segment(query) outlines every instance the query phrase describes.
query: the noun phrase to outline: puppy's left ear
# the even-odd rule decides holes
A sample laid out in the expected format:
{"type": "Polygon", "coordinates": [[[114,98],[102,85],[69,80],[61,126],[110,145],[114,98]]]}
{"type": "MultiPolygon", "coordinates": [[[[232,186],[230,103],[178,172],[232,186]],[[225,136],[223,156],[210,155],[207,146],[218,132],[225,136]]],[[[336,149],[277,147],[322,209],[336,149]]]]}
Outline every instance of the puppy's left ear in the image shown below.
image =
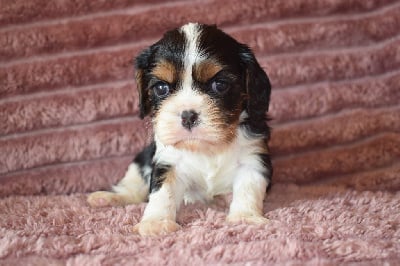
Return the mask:
{"type": "Polygon", "coordinates": [[[266,113],[268,110],[271,91],[271,87],[269,79],[266,73],[261,67],[255,57],[250,48],[246,46],[243,46],[240,55],[241,60],[244,68],[245,78],[245,85],[247,97],[247,101],[245,104],[245,108],[251,121],[259,125],[266,123],[266,113]]]}
{"type": "Polygon", "coordinates": [[[141,52],[136,58],[135,61],[136,76],[135,74],[136,82],[136,86],[138,91],[139,97],[139,102],[140,118],[142,119],[150,113],[151,109],[151,104],[147,89],[147,83],[145,79],[145,70],[149,68],[150,64],[150,60],[152,53],[151,49],[149,48],[141,52]]]}

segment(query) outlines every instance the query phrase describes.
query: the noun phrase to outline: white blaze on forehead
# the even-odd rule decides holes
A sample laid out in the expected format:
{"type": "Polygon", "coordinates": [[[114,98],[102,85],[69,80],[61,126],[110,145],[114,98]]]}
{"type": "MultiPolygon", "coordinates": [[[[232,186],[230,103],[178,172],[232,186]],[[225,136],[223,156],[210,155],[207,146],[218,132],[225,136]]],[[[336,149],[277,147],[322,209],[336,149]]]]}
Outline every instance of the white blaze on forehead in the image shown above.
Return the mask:
{"type": "Polygon", "coordinates": [[[190,23],[181,27],[181,32],[185,35],[186,41],[185,51],[184,56],[184,71],[182,81],[182,89],[185,90],[191,89],[193,81],[192,78],[192,74],[193,66],[197,63],[203,60],[203,56],[200,51],[199,44],[201,32],[199,25],[196,23],[190,23]]]}

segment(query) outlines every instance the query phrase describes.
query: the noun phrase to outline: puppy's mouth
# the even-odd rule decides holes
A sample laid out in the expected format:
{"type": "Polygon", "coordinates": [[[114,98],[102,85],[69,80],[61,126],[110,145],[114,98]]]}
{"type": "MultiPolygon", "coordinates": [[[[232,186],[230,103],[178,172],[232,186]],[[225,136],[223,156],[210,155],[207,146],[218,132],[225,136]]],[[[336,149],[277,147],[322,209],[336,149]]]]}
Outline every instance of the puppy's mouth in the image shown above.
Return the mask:
{"type": "Polygon", "coordinates": [[[176,146],[187,143],[194,143],[203,144],[207,144],[211,145],[216,143],[213,141],[202,138],[194,137],[187,137],[189,138],[185,138],[177,141],[172,145],[176,146]]]}
{"type": "Polygon", "coordinates": [[[175,147],[179,149],[181,149],[193,151],[198,151],[200,152],[209,149],[212,147],[217,145],[217,142],[212,140],[199,137],[189,136],[190,137],[183,138],[176,141],[173,145],[175,147]]]}

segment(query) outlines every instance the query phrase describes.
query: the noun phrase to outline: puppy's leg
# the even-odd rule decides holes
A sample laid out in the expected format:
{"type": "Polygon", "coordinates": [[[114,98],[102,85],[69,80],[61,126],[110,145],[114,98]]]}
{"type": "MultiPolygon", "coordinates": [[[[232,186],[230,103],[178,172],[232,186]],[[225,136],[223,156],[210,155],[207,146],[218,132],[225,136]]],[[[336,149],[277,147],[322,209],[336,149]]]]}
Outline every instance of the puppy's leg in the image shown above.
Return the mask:
{"type": "Polygon", "coordinates": [[[116,185],[112,187],[112,191],[98,191],[90,194],[87,200],[90,205],[94,207],[113,206],[122,206],[130,204],[140,203],[146,200],[148,193],[149,186],[140,174],[139,167],[136,163],[131,163],[125,175],[121,181],[116,185]]]}
{"type": "Polygon", "coordinates": [[[265,173],[266,169],[258,169],[260,167],[242,166],[237,173],[233,185],[233,198],[230,207],[229,213],[226,220],[231,223],[237,223],[242,222],[254,224],[263,224],[269,221],[263,215],[263,201],[266,193],[266,189],[269,181],[269,179],[265,177],[265,173]]]}
{"type": "Polygon", "coordinates": [[[142,219],[134,228],[134,232],[136,232],[143,236],[148,235],[164,235],[179,230],[180,226],[176,222],[176,215],[183,198],[184,187],[178,181],[175,175],[175,171],[171,168],[159,170],[156,165],[153,173],[152,180],[152,191],[149,197],[149,202],[145,209],[142,219]]]}
{"type": "Polygon", "coordinates": [[[137,156],[134,161],[129,166],[125,175],[117,185],[113,186],[112,191],[98,191],[90,194],[87,200],[90,205],[94,207],[113,206],[120,206],[142,202],[146,200],[149,193],[150,179],[152,171],[152,159],[155,149],[154,142],[148,146],[140,153],[137,156]]]}

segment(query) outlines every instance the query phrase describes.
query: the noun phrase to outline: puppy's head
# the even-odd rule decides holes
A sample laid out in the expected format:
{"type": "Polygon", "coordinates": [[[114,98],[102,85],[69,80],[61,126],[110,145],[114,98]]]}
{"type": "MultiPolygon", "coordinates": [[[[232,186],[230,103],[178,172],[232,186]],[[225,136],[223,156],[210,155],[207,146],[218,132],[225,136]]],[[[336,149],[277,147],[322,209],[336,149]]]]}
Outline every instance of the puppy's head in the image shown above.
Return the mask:
{"type": "Polygon", "coordinates": [[[163,145],[171,145],[179,149],[184,149],[199,152],[208,152],[214,150],[220,150],[235,139],[238,126],[246,125],[254,133],[261,134],[266,133],[265,114],[269,106],[270,86],[268,78],[247,46],[241,44],[214,26],[190,23],[177,29],[167,32],[162,39],[142,52],[136,59],[136,71],[137,86],[140,97],[140,114],[142,118],[150,114],[153,120],[155,139],[163,145]]]}

